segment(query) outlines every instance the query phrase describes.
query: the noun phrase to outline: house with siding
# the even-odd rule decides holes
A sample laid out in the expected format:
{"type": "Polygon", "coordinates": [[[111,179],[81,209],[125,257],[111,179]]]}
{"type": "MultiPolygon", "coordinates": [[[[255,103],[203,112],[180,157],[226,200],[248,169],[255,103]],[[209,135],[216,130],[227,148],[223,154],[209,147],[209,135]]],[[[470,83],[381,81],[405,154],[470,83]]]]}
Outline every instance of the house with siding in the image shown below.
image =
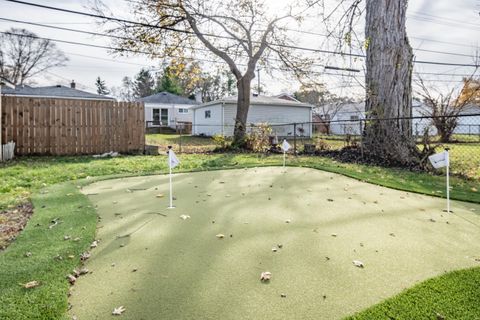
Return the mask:
{"type": "Polygon", "coordinates": [[[163,127],[167,126],[174,129],[179,125],[192,124],[192,108],[200,103],[200,102],[173,94],[168,92],[162,92],[139,99],[145,104],[145,119],[147,128],[150,127],[163,127]]]}
{"type": "MultiPolygon", "coordinates": [[[[278,97],[258,96],[255,95],[251,97],[251,102],[247,120],[247,125],[263,123],[267,123],[272,125],[273,133],[280,137],[294,136],[294,128],[293,123],[299,123],[296,127],[297,132],[297,136],[311,137],[312,133],[312,106],[298,101],[278,97]]],[[[235,120],[237,109],[237,97],[233,96],[192,107],[193,125],[193,135],[199,135],[212,136],[216,134],[227,136],[232,136],[234,128],[235,120]]]]}

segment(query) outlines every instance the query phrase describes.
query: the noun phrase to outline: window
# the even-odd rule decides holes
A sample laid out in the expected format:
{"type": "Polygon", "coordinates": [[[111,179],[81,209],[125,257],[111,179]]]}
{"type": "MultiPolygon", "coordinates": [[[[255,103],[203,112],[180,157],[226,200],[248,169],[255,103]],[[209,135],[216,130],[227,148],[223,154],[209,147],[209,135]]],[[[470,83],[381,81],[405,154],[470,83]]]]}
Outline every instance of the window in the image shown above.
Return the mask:
{"type": "Polygon", "coordinates": [[[188,114],[188,109],[184,108],[179,108],[178,113],[181,114],[188,114]]]}
{"type": "Polygon", "coordinates": [[[205,113],[205,118],[208,119],[206,118],[211,118],[211,110],[206,110],[205,113]]]}
{"type": "Polygon", "coordinates": [[[359,120],[359,116],[357,115],[352,115],[351,117],[350,115],[350,120],[353,121],[358,121],[359,120]]]}

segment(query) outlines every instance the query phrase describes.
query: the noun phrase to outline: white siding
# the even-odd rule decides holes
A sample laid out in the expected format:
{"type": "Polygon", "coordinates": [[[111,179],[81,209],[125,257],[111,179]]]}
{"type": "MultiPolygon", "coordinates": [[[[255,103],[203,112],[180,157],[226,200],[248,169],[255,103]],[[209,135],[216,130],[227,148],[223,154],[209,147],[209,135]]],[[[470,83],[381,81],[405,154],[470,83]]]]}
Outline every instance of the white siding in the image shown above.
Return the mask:
{"type": "Polygon", "coordinates": [[[201,135],[212,136],[216,134],[222,134],[222,104],[214,104],[207,106],[201,107],[191,111],[194,117],[193,122],[193,135],[201,135]],[[210,111],[210,118],[205,118],[205,111],[210,111]]]}
{"type": "MultiPolygon", "coordinates": [[[[252,105],[249,110],[247,121],[248,124],[268,123],[272,125],[289,123],[307,123],[302,125],[297,125],[297,135],[301,135],[301,128],[303,128],[303,135],[307,136],[311,136],[311,124],[306,122],[311,122],[311,108],[307,107],[278,106],[258,105],[252,105]]],[[[222,134],[229,136],[233,135],[236,112],[236,105],[228,104],[224,106],[222,115],[222,104],[217,104],[195,109],[194,134],[203,134],[207,135],[222,134]],[[211,119],[204,119],[204,111],[211,110],[211,119]],[[206,126],[211,124],[216,126],[206,126]],[[224,123],[223,129],[221,123],[224,123]]],[[[293,125],[285,125],[281,126],[271,126],[279,137],[289,136],[294,134],[293,130],[293,125]]]]}

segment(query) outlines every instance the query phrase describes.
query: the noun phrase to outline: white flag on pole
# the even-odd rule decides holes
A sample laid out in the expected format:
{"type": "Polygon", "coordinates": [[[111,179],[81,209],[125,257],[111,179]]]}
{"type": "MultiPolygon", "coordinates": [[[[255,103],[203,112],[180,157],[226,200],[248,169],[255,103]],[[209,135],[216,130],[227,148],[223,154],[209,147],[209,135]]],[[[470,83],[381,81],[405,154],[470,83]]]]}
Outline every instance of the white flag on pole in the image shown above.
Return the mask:
{"type": "Polygon", "coordinates": [[[447,151],[443,151],[445,152],[435,154],[429,157],[429,159],[432,165],[435,169],[437,169],[450,166],[449,165],[449,154],[447,151]]]}
{"type": "Polygon", "coordinates": [[[180,164],[180,162],[178,158],[176,156],[173,150],[170,149],[169,152],[169,167],[173,169],[174,168],[180,164]]]}
{"type": "Polygon", "coordinates": [[[284,152],[287,152],[291,147],[291,145],[286,141],[288,140],[284,139],[282,144],[281,147],[284,152]]]}

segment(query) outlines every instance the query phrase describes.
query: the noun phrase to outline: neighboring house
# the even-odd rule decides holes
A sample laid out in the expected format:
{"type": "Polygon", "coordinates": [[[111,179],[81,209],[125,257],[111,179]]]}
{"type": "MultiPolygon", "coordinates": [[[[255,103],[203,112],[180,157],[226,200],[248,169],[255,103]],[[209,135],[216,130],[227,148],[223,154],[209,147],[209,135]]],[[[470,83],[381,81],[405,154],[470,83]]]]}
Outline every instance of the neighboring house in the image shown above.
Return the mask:
{"type": "MultiPolygon", "coordinates": [[[[330,120],[330,134],[337,135],[343,135],[350,134],[357,135],[361,134],[360,119],[365,119],[365,102],[357,103],[344,103],[332,119],[320,119],[321,115],[317,109],[316,112],[317,116],[313,118],[321,124],[316,127],[321,130],[324,122],[330,120]]],[[[458,124],[455,130],[455,134],[480,134],[480,106],[476,105],[472,105],[464,108],[460,113],[458,120],[458,124]]],[[[421,118],[429,114],[426,106],[419,100],[412,100],[412,133],[417,136],[422,135],[428,127],[429,135],[436,135],[437,131],[433,125],[431,119],[425,118],[421,118]]]]}
{"type": "MultiPolygon", "coordinates": [[[[457,121],[457,125],[453,133],[457,134],[480,135],[480,105],[470,105],[463,107],[463,110],[459,114],[457,121]]],[[[437,131],[431,120],[427,118],[417,118],[412,121],[413,134],[417,136],[423,135],[426,129],[430,135],[436,135],[437,131]]],[[[429,110],[420,102],[414,100],[412,110],[412,117],[424,117],[429,114],[429,110]]]]}
{"type": "Polygon", "coordinates": [[[110,97],[91,93],[84,91],[76,89],[74,80],[69,87],[59,85],[53,86],[37,87],[33,87],[25,85],[21,85],[9,88],[10,87],[4,87],[2,90],[2,95],[11,96],[25,97],[40,98],[56,98],[69,99],[92,100],[110,101],[114,101],[115,99],[110,97]]]}
{"type": "Polygon", "coordinates": [[[145,103],[145,119],[147,127],[152,127],[167,126],[172,128],[176,128],[178,124],[187,124],[192,122],[192,113],[191,108],[199,104],[200,102],[166,92],[162,92],[139,99],[145,103]]]}
{"type": "Polygon", "coordinates": [[[359,120],[365,118],[365,107],[364,102],[346,102],[339,105],[322,107],[315,110],[316,115],[315,120],[319,120],[320,124],[317,128],[321,132],[326,129],[324,123],[329,121],[329,133],[335,135],[347,135],[345,134],[359,135],[361,131],[359,120]],[[322,115],[323,110],[332,110],[334,109],[339,111],[335,112],[332,118],[330,114],[322,115]]]}
{"type": "MultiPolygon", "coordinates": [[[[312,131],[311,120],[312,122],[312,106],[304,103],[275,97],[259,96],[251,96],[251,103],[247,120],[247,125],[265,123],[272,125],[273,133],[280,137],[294,136],[294,128],[293,123],[298,123],[297,128],[297,136],[302,136],[311,137],[312,131]]],[[[233,135],[237,106],[237,97],[234,96],[192,107],[193,115],[193,135],[200,135],[211,136],[218,134],[229,136],[233,135]]]]}

